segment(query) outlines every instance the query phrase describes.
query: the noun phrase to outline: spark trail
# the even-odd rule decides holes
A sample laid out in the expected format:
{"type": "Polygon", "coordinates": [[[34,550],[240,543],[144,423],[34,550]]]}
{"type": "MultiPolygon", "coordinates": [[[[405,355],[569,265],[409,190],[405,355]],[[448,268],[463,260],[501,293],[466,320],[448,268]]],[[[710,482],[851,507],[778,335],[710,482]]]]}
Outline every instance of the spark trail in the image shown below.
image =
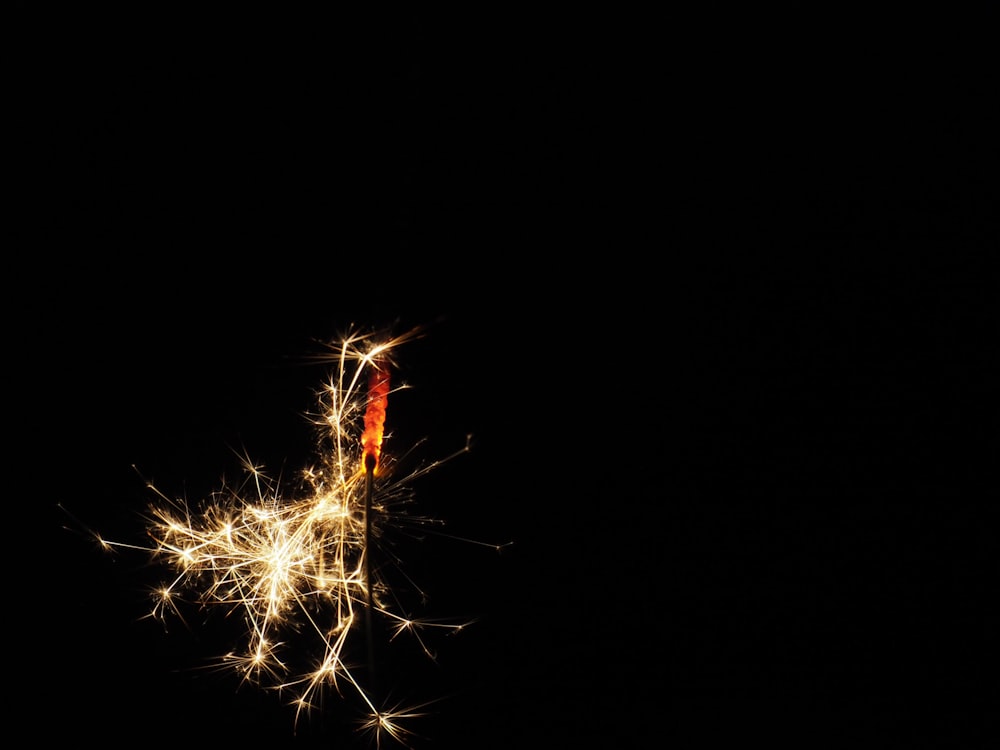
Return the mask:
{"type": "MultiPolygon", "coordinates": [[[[402,720],[421,715],[419,707],[384,708],[373,686],[375,669],[371,620],[376,614],[390,624],[394,636],[409,632],[429,655],[424,634],[431,628],[460,631],[468,622],[421,621],[387,607],[382,594],[395,594],[372,561],[375,547],[387,529],[435,525],[439,522],[405,512],[412,499],[411,481],[470,449],[467,443],[451,455],[396,478],[394,462],[381,452],[393,351],[419,331],[380,341],[372,334],[348,333],[320,358],[335,365],[329,380],[319,395],[319,411],[311,416],[319,434],[318,464],[302,470],[298,489],[290,494],[244,454],[244,480],[237,486],[226,484],[198,505],[169,497],[150,484],[154,497],[147,514],[149,546],[98,540],[107,548],[144,549],[174,572],[173,578],[158,588],[149,617],[183,616],[187,607],[222,609],[228,616],[239,612],[245,625],[241,641],[217,663],[237,671],[244,680],[291,696],[296,721],[320,705],[323,693],[352,694],[362,702],[362,731],[373,733],[376,744],[389,737],[404,744],[408,734],[402,720]],[[351,667],[353,635],[358,631],[359,609],[366,614],[370,686],[351,667]]],[[[385,555],[393,565],[401,562],[391,554],[385,555]]]]}

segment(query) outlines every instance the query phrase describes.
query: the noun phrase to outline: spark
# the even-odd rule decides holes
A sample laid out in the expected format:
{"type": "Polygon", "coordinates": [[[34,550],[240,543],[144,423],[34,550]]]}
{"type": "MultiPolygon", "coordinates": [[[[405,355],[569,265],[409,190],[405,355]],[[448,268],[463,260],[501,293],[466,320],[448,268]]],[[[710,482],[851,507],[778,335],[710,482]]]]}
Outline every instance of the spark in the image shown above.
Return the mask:
{"type": "Polygon", "coordinates": [[[397,743],[405,745],[415,736],[413,732],[407,729],[404,722],[411,719],[425,716],[427,712],[421,711],[430,703],[403,709],[399,703],[391,709],[374,713],[361,722],[359,729],[373,740],[376,748],[382,748],[383,738],[390,738],[397,743]]]}
{"type": "MultiPolygon", "coordinates": [[[[243,680],[287,694],[297,722],[321,703],[321,692],[354,693],[364,707],[361,728],[379,743],[386,737],[404,744],[410,735],[401,723],[422,715],[421,706],[384,708],[351,663],[349,648],[364,617],[376,613],[394,626],[392,640],[404,633],[413,635],[423,652],[434,658],[421,632],[431,628],[459,632],[471,622],[424,621],[395,613],[385,604],[390,585],[370,559],[392,523],[427,526],[435,521],[407,514],[403,508],[412,500],[412,480],[470,449],[469,442],[449,456],[421,466],[400,478],[395,477],[396,461],[382,452],[387,402],[391,393],[389,373],[395,348],[419,334],[419,329],[387,340],[352,330],[327,348],[320,360],[334,365],[329,379],[319,393],[319,410],[309,416],[319,436],[317,464],[301,470],[299,487],[291,494],[247,455],[240,455],[244,478],[236,485],[227,483],[199,504],[169,497],[147,481],[155,497],[146,516],[149,545],[116,543],[94,534],[102,547],[146,551],[173,572],[173,579],[157,587],[149,617],[183,619],[186,606],[221,609],[228,616],[239,614],[244,625],[238,647],[219,657],[217,665],[237,672],[243,680]],[[380,523],[369,528],[365,494],[380,523]]],[[[386,548],[383,557],[398,567],[400,561],[386,548]]]]}

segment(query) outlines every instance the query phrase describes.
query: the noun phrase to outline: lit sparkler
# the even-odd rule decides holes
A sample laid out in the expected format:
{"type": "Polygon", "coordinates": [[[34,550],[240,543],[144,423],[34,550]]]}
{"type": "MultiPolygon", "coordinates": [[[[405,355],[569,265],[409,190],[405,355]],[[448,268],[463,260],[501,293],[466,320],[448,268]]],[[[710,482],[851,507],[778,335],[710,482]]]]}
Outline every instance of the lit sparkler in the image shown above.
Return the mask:
{"type": "Polygon", "coordinates": [[[470,448],[468,444],[448,457],[424,465],[400,479],[393,478],[393,462],[382,454],[383,431],[390,388],[391,353],[418,332],[379,341],[371,334],[349,333],[322,358],[335,363],[335,370],[319,396],[320,411],[312,416],[320,434],[320,463],[303,471],[299,496],[288,497],[264,471],[244,455],[245,480],[238,486],[225,485],[199,506],[169,497],[150,484],[156,498],[149,511],[151,546],[139,546],[100,540],[105,547],[142,549],[165,561],[177,575],[157,591],[151,617],[183,616],[183,604],[192,593],[195,604],[241,613],[246,629],[241,647],[222,656],[219,663],[237,670],[245,680],[292,694],[296,719],[319,705],[321,692],[330,687],[342,696],[345,689],[359,696],[365,707],[361,730],[373,733],[377,745],[385,737],[405,743],[407,733],[401,722],[421,713],[412,707],[383,708],[375,688],[372,619],[376,614],[390,624],[393,639],[404,632],[412,634],[425,652],[431,654],[421,633],[428,627],[458,631],[469,623],[422,622],[388,608],[389,586],[373,562],[376,541],[385,524],[373,525],[374,518],[426,525],[434,520],[394,512],[412,499],[411,481],[470,448]],[[368,686],[348,663],[347,646],[364,614],[369,660],[368,686]],[[295,669],[305,653],[313,660],[304,669],[295,669]],[[360,441],[356,429],[364,423],[360,441]]]}

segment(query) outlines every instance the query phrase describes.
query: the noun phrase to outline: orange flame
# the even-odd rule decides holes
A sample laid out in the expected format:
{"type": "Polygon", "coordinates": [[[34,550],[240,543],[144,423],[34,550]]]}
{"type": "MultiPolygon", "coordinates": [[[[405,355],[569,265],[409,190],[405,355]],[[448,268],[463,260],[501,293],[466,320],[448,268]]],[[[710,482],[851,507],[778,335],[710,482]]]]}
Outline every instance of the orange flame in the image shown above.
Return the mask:
{"type": "Polygon", "coordinates": [[[375,360],[372,364],[373,368],[369,377],[368,401],[364,419],[365,427],[361,439],[363,451],[363,465],[366,471],[374,473],[377,468],[380,456],[386,410],[390,385],[388,368],[381,360],[375,360]]]}

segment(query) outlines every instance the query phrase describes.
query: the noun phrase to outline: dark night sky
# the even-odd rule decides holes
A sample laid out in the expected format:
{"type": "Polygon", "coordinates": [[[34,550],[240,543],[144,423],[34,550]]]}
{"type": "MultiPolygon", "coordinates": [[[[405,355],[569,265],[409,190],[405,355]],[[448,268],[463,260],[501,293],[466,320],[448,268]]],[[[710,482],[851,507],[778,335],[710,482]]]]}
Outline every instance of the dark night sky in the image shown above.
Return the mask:
{"type": "Polygon", "coordinates": [[[141,539],[148,495],[132,464],[168,494],[202,498],[239,469],[234,449],[288,472],[312,462],[313,434],[304,416],[328,371],[300,360],[352,324],[400,332],[424,324],[427,335],[399,349],[399,377],[414,387],[389,402],[390,449],[421,442],[416,458],[435,460],[474,436],[474,450],[415,482],[417,508],[460,537],[514,544],[502,553],[433,536],[406,549],[434,616],[478,616],[475,627],[438,643],[438,664],[386,645],[384,673],[406,699],[445,698],[416,729],[420,748],[713,746],[738,739],[811,747],[942,738],[971,747],[994,731],[995,711],[979,688],[991,675],[982,649],[997,633],[994,486],[987,490],[988,442],[996,426],[985,407],[995,339],[986,261],[996,246],[996,189],[988,187],[985,91],[975,39],[959,57],[944,54],[945,28],[889,36],[871,23],[803,24],[787,36],[766,19],[675,20],[653,41],[639,20],[512,16],[310,17],[289,12],[177,15],[85,9],[24,20],[14,95],[17,241],[8,251],[8,312],[16,506],[27,513],[15,599],[7,620],[32,712],[22,728],[41,739],[87,739],[115,748],[165,736],[196,748],[225,740],[295,747],[343,746],[351,716],[340,700],[293,737],[291,713],[273,696],[238,687],[232,676],[192,668],[228,647],[225,622],[164,629],[148,619],[144,587],[164,575],[138,553],[108,558],[77,532],[74,518],[116,540],[141,539]]]}

